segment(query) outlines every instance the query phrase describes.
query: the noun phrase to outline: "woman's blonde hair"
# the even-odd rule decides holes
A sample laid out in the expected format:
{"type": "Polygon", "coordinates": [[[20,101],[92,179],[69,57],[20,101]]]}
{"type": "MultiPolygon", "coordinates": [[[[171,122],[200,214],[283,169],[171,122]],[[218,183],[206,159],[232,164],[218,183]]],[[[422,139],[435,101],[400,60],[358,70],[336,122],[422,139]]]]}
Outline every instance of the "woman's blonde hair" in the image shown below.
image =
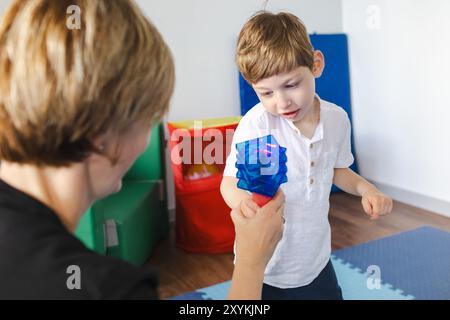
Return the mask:
{"type": "Polygon", "coordinates": [[[167,111],[174,84],[174,66],[170,50],[155,27],[147,20],[132,0],[15,0],[6,11],[0,24],[0,159],[12,162],[42,165],[62,166],[81,161],[97,150],[92,140],[109,131],[120,133],[136,123],[145,121],[149,124],[160,119],[167,111]],[[70,29],[67,24],[69,19],[68,8],[75,5],[80,9],[80,29],[70,29]]]}
{"type": "Polygon", "coordinates": [[[243,76],[249,83],[253,84],[265,78],[273,76],[281,73],[288,72],[298,67],[304,66],[312,69],[314,58],[314,50],[312,46],[306,29],[302,21],[297,17],[290,13],[283,12],[276,14],[265,11],[260,11],[250,18],[243,27],[239,35],[236,54],[236,62],[239,69],[243,76]]]}

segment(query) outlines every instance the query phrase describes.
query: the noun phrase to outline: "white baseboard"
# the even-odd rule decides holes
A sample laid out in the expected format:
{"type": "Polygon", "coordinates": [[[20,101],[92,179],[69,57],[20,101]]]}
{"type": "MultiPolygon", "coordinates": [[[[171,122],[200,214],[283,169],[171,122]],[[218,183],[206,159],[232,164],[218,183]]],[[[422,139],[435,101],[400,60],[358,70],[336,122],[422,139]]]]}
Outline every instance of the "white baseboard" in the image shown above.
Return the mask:
{"type": "Polygon", "coordinates": [[[450,204],[449,202],[434,198],[410,191],[375,181],[370,181],[378,187],[382,192],[387,194],[395,200],[423,209],[434,212],[443,216],[450,217],[450,204]]]}

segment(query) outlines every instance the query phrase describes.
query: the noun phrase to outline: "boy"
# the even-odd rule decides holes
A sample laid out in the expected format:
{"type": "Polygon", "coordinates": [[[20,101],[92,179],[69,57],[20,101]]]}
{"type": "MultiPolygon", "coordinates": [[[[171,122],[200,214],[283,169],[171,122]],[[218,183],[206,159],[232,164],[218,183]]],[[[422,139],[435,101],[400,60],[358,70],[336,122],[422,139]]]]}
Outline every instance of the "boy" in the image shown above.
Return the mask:
{"type": "MultiPolygon", "coordinates": [[[[233,138],[233,148],[227,160],[221,191],[226,203],[232,208],[240,207],[251,216],[255,205],[247,200],[251,196],[245,191],[237,188],[235,143],[272,134],[282,146],[287,148],[288,182],[280,186],[286,197],[284,213],[285,225],[283,236],[266,268],[262,295],[262,299],[343,299],[330,259],[331,249],[330,225],[328,221],[329,199],[330,190],[333,183],[346,192],[362,197],[363,209],[373,220],[392,211],[392,200],[349,168],[353,161],[350,144],[350,123],[347,115],[343,109],[321,99],[315,92],[315,78],[320,77],[325,65],[322,53],[313,49],[304,25],[297,17],[289,13],[274,14],[267,12],[260,12],[250,18],[241,31],[238,41],[236,59],[240,71],[255,90],[261,102],[249,111],[242,119],[233,138]]],[[[236,255],[236,260],[243,259],[236,255]]]]}

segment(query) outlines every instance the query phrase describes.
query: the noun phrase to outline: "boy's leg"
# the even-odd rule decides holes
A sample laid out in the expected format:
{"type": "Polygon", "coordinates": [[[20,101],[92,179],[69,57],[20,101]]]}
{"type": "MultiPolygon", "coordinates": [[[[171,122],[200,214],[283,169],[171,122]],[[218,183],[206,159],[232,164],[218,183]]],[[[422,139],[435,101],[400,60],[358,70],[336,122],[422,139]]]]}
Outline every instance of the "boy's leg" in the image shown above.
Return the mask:
{"type": "Polygon", "coordinates": [[[335,272],[332,264],[330,260],[317,278],[313,280],[313,282],[306,286],[295,288],[283,289],[264,284],[262,292],[262,300],[299,300],[303,299],[308,300],[343,300],[341,289],[338,284],[335,272]]]}

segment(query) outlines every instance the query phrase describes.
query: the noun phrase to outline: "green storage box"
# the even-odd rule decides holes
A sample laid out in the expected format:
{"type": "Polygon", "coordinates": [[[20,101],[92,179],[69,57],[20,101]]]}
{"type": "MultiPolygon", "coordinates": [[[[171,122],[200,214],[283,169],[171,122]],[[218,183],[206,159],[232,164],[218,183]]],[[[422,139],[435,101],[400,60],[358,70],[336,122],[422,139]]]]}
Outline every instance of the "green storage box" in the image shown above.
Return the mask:
{"type": "Polygon", "coordinates": [[[168,221],[168,213],[164,205],[164,197],[161,182],[136,182],[124,181],[121,192],[110,196],[99,203],[99,209],[104,213],[106,236],[107,255],[123,259],[137,266],[144,264],[148,259],[157,243],[168,235],[169,226],[168,221]]]}
{"type": "Polygon", "coordinates": [[[95,204],[89,208],[80,220],[78,227],[75,234],[87,247],[101,254],[105,254],[106,252],[105,234],[104,225],[103,221],[104,221],[103,215],[101,210],[99,210],[98,206],[99,205],[95,204]]]}
{"type": "Polygon", "coordinates": [[[158,240],[168,235],[168,219],[167,196],[165,188],[164,133],[164,128],[161,123],[152,128],[150,143],[144,153],[140,155],[123,179],[121,191],[97,202],[83,215],[75,234],[87,247],[101,254],[107,254],[122,258],[135,264],[142,264],[151,251],[158,240]],[[114,233],[116,233],[118,245],[114,241],[114,233]],[[136,246],[137,250],[131,250],[132,246],[136,246]]]}

